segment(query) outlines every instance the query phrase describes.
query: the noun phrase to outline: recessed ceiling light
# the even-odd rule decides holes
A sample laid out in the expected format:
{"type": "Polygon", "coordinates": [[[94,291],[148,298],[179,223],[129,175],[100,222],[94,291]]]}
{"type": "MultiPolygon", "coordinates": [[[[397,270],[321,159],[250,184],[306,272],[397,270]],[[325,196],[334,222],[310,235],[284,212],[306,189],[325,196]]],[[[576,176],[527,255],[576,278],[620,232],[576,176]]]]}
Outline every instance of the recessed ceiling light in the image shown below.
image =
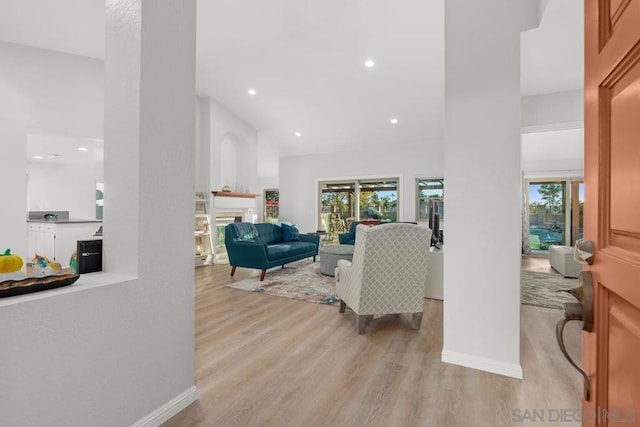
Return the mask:
{"type": "Polygon", "coordinates": [[[391,124],[396,124],[398,123],[398,119],[396,118],[392,118],[390,121],[391,124]]]}
{"type": "Polygon", "coordinates": [[[62,157],[62,155],[61,154],[53,153],[55,154],[51,154],[47,156],[47,158],[52,159],[62,157]]]}
{"type": "Polygon", "coordinates": [[[89,149],[85,147],[78,147],[77,150],[80,151],[89,151],[89,149]]]}
{"type": "Polygon", "coordinates": [[[257,93],[255,89],[251,88],[249,89],[248,90],[248,94],[252,96],[255,96],[257,93]]]}
{"type": "Polygon", "coordinates": [[[373,60],[371,59],[367,59],[364,64],[366,66],[364,67],[370,68],[374,67],[375,64],[373,60]]]}
{"type": "Polygon", "coordinates": [[[295,136],[297,137],[301,137],[302,133],[301,135],[301,132],[295,132],[295,136]]]}
{"type": "Polygon", "coordinates": [[[38,159],[39,160],[44,158],[43,156],[39,155],[34,155],[33,157],[34,159],[38,159]]]}

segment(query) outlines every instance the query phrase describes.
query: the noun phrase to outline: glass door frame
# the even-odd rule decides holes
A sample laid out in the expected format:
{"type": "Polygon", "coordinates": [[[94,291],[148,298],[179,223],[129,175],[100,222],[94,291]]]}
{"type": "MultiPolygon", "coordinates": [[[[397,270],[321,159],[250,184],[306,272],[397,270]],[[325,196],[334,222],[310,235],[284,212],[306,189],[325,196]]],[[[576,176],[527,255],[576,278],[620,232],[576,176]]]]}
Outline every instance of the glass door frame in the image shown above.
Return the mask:
{"type": "MultiPolygon", "coordinates": [[[[442,203],[444,206],[444,177],[415,177],[415,221],[421,223],[428,223],[428,218],[421,218],[420,205],[421,200],[420,197],[420,190],[421,192],[420,183],[422,181],[437,181],[441,182],[442,186],[442,203]]],[[[444,225],[443,223],[445,221],[441,218],[441,230],[444,225]]]]}
{"type": "Polygon", "coordinates": [[[580,208],[579,204],[580,202],[580,194],[579,190],[581,183],[584,187],[584,180],[581,178],[572,178],[570,181],[570,198],[571,202],[570,211],[570,222],[571,226],[570,231],[570,242],[573,243],[579,238],[579,234],[580,218],[579,220],[580,208]]]}

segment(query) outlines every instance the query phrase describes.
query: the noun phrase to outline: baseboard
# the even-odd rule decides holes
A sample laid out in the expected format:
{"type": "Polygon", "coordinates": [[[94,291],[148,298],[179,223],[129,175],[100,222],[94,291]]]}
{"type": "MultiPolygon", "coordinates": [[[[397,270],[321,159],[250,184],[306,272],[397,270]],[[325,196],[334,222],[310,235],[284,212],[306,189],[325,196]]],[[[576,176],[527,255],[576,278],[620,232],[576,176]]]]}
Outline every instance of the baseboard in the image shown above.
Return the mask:
{"type": "Polygon", "coordinates": [[[444,362],[484,371],[519,379],[523,379],[523,372],[520,364],[514,364],[506,363],[467,354],[445,350],[443,349],[441,356],[441,360],[444,362]]]}
{"type": "Polygon", "coordinates": [[[182,410],[198,399],[198,394],[195,386],[191,386],[190,388],[166,403],[132,425],[132,427],[157,427],[168,420],[182,410]]]}

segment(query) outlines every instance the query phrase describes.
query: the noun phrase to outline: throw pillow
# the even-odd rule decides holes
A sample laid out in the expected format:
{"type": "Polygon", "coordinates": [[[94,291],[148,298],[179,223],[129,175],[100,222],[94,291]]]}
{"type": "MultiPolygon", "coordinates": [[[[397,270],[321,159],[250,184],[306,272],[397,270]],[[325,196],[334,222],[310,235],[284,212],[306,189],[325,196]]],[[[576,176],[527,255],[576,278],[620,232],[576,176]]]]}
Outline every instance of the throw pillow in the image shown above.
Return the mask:
{"type": "Polygon", "coordinates": [[[238,235],[238,240],[247,241],[253,241],[258,235],[258,231],[254,224],[250,223],[238,222],[240,223],[233,223],[233,228],[234,226],[238,235]]]}
{"type": "Polygon", "coordinates": [[[298,241],[300,240],[299,235],[299,231],[297,227],[288,225],[283,223],[282,225],[283,237],[283,241],[285,242],[294,241],[298,241]]]}

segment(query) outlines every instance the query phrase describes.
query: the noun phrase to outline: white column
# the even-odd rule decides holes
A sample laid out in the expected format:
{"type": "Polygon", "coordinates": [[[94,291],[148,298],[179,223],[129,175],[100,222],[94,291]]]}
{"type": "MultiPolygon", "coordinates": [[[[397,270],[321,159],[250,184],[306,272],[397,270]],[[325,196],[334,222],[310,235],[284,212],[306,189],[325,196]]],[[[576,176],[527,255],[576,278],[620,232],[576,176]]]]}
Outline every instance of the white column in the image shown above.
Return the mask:
{"type": "Polygon", "coordinates": [[[106,90],[105,95],[105,264],[109,271],[134,275],[148,267],[154,269],[154,262],[168,247],[178,258],[186,252],[192,265],[195,149],[195,39],[194,29],[195,1],[159,1],[141,0],[124,3],[116,0],[107,2],[107,48],[105,66],[106,90]],[[182,176],[181,170],[186,166],[191,176],[182,176]]]}
{"type": "Polygon", "coordinates": [[[519,354],[521,204],[520,199],[520,144],[519,35],[521,22],[518,2],[503,0],[472,2],[465,0],[446,0],[445,5],[445,124],[444,167],[447,211],[446,232],[446,256],[444,260],[444,336],[443,361],[518,378],[522,377],[519,354]]]}

